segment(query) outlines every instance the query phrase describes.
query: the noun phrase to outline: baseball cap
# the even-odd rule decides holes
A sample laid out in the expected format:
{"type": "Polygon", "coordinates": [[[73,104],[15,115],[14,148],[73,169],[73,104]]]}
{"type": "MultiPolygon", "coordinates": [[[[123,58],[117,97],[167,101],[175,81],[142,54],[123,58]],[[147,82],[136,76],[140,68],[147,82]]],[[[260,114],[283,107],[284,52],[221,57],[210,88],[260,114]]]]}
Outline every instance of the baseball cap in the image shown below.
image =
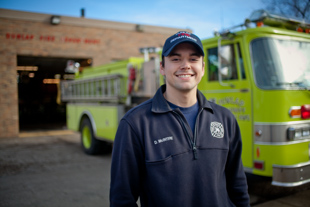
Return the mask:
{"type": "Polygon", "coordinates": [[[200,38],[195,35],[191,33],[185,31],[181,31],[177,33],[168,38],[165,43],[163,49],[162,55],[164,56],[168,56],[175,47],[176,46],[181,43],[187,42],[191,43],[197,47],[197,48],[201,53],[204,57],[204,53],[202,44],[200,38]]]}

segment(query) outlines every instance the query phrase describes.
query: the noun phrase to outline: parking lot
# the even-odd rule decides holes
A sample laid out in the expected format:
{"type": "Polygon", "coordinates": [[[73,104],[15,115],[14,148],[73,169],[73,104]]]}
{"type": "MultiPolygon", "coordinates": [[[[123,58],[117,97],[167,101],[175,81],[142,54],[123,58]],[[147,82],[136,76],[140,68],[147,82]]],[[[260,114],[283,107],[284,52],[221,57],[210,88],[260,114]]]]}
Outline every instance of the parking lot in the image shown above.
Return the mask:
{"type": "MultiPolygon", "coordinates": [[[[79,134],[66,130],[50,131],[29,133],[21,133],[19,138],[4,138],[0,139],[0,206],[3,207],[51,207],[65,207],[69,206],[82,207],[90,207],[109,206],[109,192],[110,174],[111,154],[107,154],[96,156],[89,156],[84,154],[80,147],[79,134]]],[[[303,187],[296,190],[282,189],[282,192],[274,192],[276,188],[272,188],[266,187],[268,180],[258,180],[253,176],[249,181],[249,190],[251,198],[251,205],[259,207],[271,207],[307,206],[310,202],[310,189],[309,185],[303,187]]]]}
{"type": "Polygon", "coordinates": [[[22,134],[21,138],[0,139],[0,206],[12,207],[19,206],[45,207],[52,206],[74,206],[78,207],[87,206],[108,206],[109,174],[111,155],[87,156],[83,153],[79,146],[79,138],[78,134],[67,131],[63,131],[58,134],[54,131],[51,135],[47,134],[34,133],[22,134]]]}

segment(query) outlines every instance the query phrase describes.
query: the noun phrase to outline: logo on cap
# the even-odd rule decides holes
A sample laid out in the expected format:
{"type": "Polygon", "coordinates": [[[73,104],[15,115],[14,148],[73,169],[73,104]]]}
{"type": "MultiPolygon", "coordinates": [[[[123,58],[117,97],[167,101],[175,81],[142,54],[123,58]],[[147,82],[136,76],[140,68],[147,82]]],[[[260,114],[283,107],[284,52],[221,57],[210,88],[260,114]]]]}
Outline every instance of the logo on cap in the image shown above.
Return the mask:
{"type": "Polygon", "coordinates": [[[178,36],[170,40],[170,44],[171,43],[179,39],[183,38],[187,38],[193,41],[197,42],[197,39],[195,37],[191,37],[191,34],[186,32],[179,32],[175,34],[178,36]]]}
{"type": "Polygon", "coordinates": [[[184,32],[180,32],[179,34],[178,32],[178,36],[182,36],[187,35],[185,36],[190,36],[190,34],[184,32]]]}

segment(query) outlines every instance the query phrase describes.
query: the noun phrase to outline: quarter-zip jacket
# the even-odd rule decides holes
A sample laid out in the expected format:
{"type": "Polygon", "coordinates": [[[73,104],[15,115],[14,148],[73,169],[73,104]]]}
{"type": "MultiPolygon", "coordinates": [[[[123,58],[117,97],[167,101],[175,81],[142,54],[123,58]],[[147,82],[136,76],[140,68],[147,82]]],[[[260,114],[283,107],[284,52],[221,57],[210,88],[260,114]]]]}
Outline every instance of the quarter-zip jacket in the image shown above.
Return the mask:
{"type": "Polygon", "coordinates": [[[197,91],[197,96],[200,107],[196,122],[194,134],[182,113],[178,109],[172,110],[163,96],[165,85],[158,90],[153,98],[130,110],[121,120],[116,134],[112,156],[110,198],[110,207],[127,206],[125,207],[137,206],[136,202],[140,197],[141,207],[211,207],[249,206],[249,200],[246,179],[241,160],[241,139],[239,127],[233,115],[228,109],[207,101],[201,92],[197,91]]]}

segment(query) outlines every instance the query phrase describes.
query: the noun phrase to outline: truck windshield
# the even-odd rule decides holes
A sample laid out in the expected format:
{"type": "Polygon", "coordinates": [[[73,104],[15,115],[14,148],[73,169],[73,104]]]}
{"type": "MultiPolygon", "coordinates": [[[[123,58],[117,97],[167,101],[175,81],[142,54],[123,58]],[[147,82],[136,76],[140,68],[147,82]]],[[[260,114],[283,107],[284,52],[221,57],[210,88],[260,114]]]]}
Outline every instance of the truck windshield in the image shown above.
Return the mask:
{"type": "Polygon", "coordinates": [[[271,38],[259,38],[251,41],[251,48],[252,62],[256,83],[259,88],[268,90],[273,89],[310,89],[310,42],[305,42],[289,40],[283,40],[271,38]]]}

